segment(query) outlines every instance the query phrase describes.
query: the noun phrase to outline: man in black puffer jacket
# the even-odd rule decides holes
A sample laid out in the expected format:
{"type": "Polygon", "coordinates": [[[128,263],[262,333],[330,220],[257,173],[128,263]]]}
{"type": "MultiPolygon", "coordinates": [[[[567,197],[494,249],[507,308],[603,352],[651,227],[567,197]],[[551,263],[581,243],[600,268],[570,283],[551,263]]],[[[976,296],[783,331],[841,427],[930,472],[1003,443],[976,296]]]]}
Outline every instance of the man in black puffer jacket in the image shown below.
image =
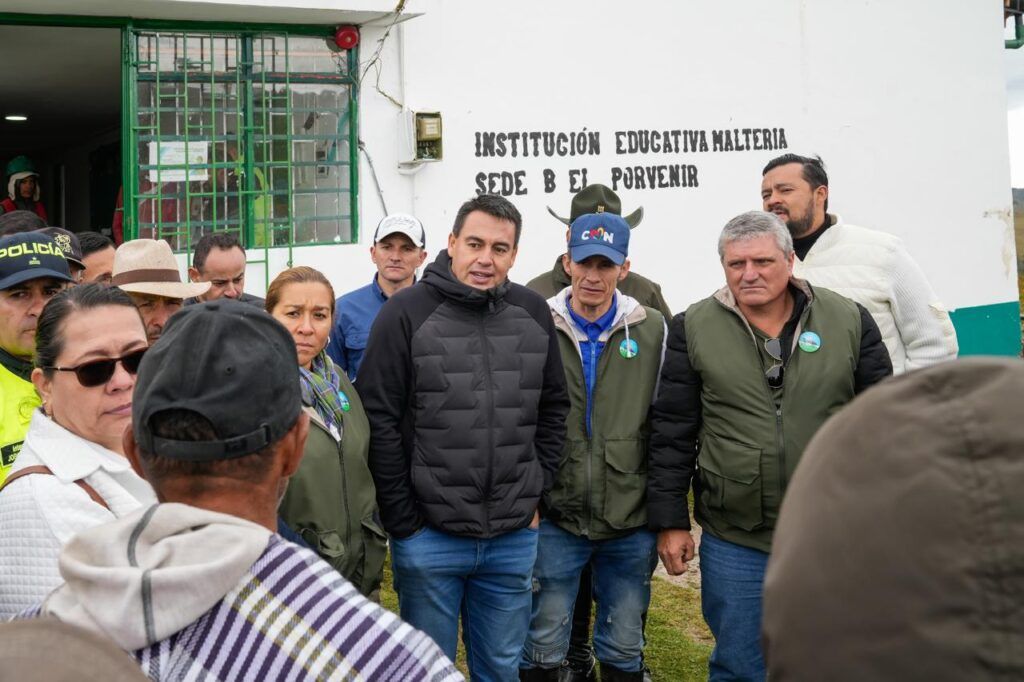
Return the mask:
{"type": "Polygon", "coordinates": [[[371,425],[370,468],[374,478],[383,524],[390,535],[395,579],[402,618],[430,635],[451,658],[456,655],[458,616],[463,613],[469,666],[474,679],[515,680],[531,614],[531,576],[536,554],[539,499],[551,487],[562,453],[569,402],[550,310],[541,296],[506,279],[514,260],[523,221],[514,206],[502,197],[483,195],[464,203],[458,213],[447,245],[417,284],[394,295],[382,308],[372,329],[360,373],[360,391],[371,425]]]}

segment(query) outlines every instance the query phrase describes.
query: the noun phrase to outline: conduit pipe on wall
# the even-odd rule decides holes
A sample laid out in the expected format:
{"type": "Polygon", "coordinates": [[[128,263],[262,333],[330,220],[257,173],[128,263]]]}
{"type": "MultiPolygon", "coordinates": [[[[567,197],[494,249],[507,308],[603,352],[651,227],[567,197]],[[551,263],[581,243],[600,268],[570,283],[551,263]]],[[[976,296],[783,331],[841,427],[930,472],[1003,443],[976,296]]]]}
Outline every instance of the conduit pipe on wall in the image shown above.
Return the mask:
{"type": "Polygon", "coordinates": [[[1018,49],[1024,46],[1024,17],[1020,14],[1015,14],[1014,18],[1015,38],[1011,40],[1005,40],[1005,49],[1018,49]]]}

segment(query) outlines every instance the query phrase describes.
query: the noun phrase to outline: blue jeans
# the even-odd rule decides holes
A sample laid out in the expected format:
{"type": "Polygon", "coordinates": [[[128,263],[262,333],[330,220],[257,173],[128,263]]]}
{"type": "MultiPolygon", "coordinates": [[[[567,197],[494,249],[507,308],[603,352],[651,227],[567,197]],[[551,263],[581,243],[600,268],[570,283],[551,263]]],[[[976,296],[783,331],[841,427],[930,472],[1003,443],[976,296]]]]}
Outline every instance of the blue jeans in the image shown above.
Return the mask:
{"type": "Polygon", "coordinates": [[[642,617],[650,601],[650,581],[657,559],[655,534],[642,529],[620,538],[605,540],[593,540],[572,534],[545,519],[541,521],[537,562],[534,568],[534,587],[532,617],[521,664],[525,668],[551,668],[559,666],[568,652],[573,611],[578,591],[580,573],[589,562],[592,566],[594,599],[597,605],[593,639],[595,654],[600,662],[628,672],[637,672],[642,668],[643,634],[642,617]]]}
{"type": "Polygon", "coordinates": [[[769,554],[719,539],[706,532],[701,537],[699,553],[700,559],[702,603],[703,616],[717,641],[709,661],[709,682],[741,681],[758,681],[766,679],[766,671],[760,641],[762,613],[762,588],[769,554]]]}
{"type": "Polygon", "coordinates": [[[468,666],[473,680],[512,682],[518,679],[518,661],[529,627],[532,571],[537,555],[538,530],[526,528],[485,540],[452,535],[425,526],[408,538],[391,540],[394,582],[398,594],[401,618],[430,636],[452,661],[456,658],[459,618],[461,613],[468,666]]]}

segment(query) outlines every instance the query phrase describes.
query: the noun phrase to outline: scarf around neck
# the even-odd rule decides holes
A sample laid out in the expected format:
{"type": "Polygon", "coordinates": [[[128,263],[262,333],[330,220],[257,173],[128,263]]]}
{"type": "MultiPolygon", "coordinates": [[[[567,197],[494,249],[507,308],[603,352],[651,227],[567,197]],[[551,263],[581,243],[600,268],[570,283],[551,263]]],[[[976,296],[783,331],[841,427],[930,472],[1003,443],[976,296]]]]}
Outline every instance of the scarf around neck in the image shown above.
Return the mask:
{"type": "Polygon", "coordinates": [[[343,405],[347,405],[348,399],[340,392],[340,378],[336,368],[324,349],[323,349],[312,361],[310,369],[300,367],[301,389],[304,403],[312,406],[327,426],[339,436],[342,430],[344,409],[343,405]]]}

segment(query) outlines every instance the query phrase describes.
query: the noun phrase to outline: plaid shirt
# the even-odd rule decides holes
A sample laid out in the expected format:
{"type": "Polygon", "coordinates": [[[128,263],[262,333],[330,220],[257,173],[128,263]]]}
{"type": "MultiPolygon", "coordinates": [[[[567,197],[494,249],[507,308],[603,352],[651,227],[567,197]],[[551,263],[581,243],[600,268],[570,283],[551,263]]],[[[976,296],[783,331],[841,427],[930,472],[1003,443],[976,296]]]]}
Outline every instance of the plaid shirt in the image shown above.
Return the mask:
{"type": "MultiPolygon", "coordinates": [[[[265,551],[229,594],[198,620],[172,636],[153,645],[133,652],[144,672],[151,680],[346,680],[450,682],[464,679],[431,639],[390,612],[364,598],[358,591],[312,552],[273,535],[265,551]]],[[[22,616],[39,614],[38,607],[22,616]]]]}

